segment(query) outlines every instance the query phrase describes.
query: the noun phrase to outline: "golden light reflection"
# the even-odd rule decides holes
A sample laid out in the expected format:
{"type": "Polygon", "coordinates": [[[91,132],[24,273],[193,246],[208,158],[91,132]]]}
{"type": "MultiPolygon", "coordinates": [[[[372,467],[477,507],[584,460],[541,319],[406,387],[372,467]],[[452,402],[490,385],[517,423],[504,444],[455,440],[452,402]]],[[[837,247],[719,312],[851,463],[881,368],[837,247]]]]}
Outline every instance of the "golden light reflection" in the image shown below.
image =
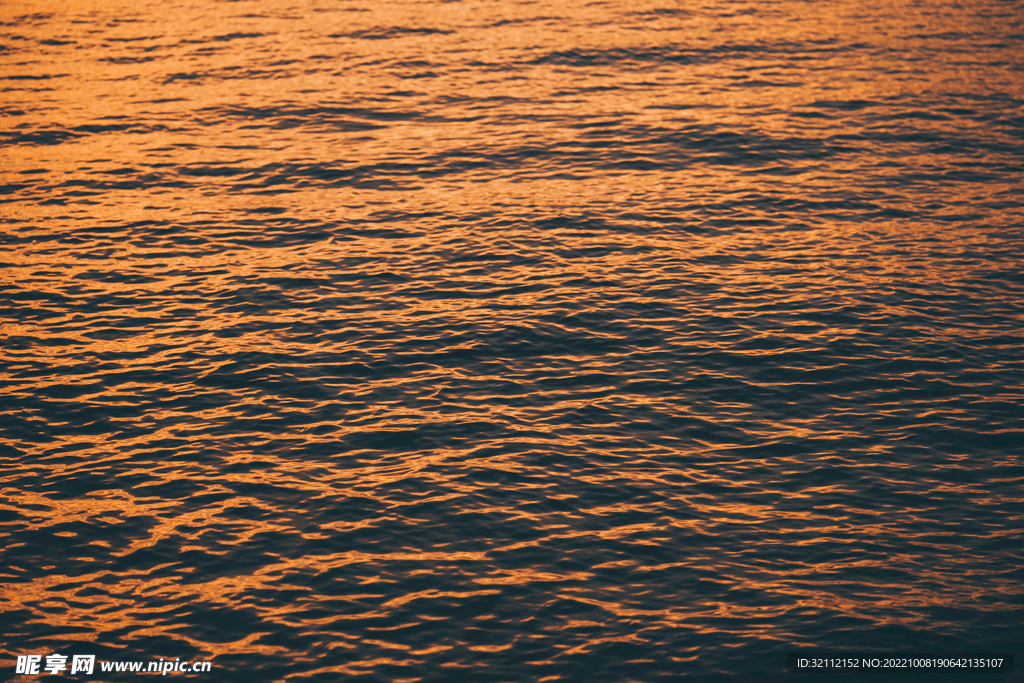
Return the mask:
{"type": "Polygon", "coordinates": [[[634,664],[682,654],[681,643],[818,643],[815,624],[839,616],[867,625],[949,635],[966,629],[945,611],[1016,615],[1022,588],[1011,579],[1015,460],[1016,354],[1019,331],[1019,109],[1024,90],[1006,11],[989,2],[877,6],[866,20],[862,4],[594,2],[362,4],[319,0],[258,10],[244,3],[175,4],[30,0],[0,5],[3,238],[1,378],[7,398],[0,483],[3,611],[19,622],[12,643],[95,642],[121,650],[170,639],[204,653],[308,666],[284,677],[388,674],[397,683],[447,668],[465,677],[505,656],[532,666],[564,666],[622,642],[641,652],[634,664]],[[193,614],[208,606],[222,616],[225,643],[209,642],[193,614]],[[255,630],[236,639],[235,617],[255,630]]]}

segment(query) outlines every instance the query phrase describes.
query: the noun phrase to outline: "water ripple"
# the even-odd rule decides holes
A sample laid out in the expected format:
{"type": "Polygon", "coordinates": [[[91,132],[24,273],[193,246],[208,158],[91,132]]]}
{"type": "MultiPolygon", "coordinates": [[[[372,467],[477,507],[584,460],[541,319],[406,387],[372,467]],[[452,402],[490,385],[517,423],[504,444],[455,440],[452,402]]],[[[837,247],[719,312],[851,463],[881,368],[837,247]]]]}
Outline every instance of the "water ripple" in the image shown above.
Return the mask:
{"type": "Polygon", "coordinates": [[[1,518],[5,667],[22,654],[97,654],[101,660],[208,659],[223,680],[648,681],[666,678],[782,680],[786,651],[1014,651],[1021,624],[1021,388],[1024,125],[1019,16],[1005,2],[839,5],[492,4],[466,2],[257,6],[250,3],[0,8],[2,268],[1,518]]]}

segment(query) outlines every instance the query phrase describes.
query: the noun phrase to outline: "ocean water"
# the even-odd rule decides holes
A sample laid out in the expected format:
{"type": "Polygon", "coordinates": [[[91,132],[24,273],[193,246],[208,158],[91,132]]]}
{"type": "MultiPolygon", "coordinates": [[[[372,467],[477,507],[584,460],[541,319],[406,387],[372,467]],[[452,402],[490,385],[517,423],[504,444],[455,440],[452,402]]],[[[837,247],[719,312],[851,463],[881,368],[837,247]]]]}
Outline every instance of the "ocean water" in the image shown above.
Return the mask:
{"type": "MultiPolygon", "coordinates": [[[[804,681],[784,671],[787,651],[1018,652],[1024,631],[1024,6],[1017,0],[783,1],[200,0],[66,2],[22,0],[0,4],[0,355],[0,668],[15,681],[17,656],[95,654],[99,660],[210,661],[195,681],[515,682],[804,681]]],[[[132,680],[136,674],[97,672],[85,680],[132,680]]],[[[934,673],[925,680],[975,680],[970,673],[934,673]]]]}

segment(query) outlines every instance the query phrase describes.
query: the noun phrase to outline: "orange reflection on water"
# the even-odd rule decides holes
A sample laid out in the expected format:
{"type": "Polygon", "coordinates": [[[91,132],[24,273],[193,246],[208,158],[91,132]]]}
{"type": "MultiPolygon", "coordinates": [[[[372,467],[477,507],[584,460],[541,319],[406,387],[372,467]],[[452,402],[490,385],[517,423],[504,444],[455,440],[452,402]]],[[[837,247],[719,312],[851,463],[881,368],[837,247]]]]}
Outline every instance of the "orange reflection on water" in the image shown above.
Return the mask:
{"type": "MultiPolygon", "coordinates": [[[[1018,253],[1006,234],[1019,228],[1019,101],[1024,96],[1007,8],[984,2],[864,5],[619,3],[361,3],[313,0],[296,5],[29,2],[3,5],[4,264],[0,279],[12,310],[4,319],[9,465],[1,493],[6,550],[4,610],[20,615],[18,643],[57,636],[126,650],[147,639],[173,639],[204,653],[310,666],[292,676],[363,674],[481,668],[506,656],[551,667],[621,642],[660,659],[686,660],[681,644],[752,641],[814,645],[819,624],[841,616],[865,625],[954,634],[959,626],[940,609],[1015,615],[1021,589],[1006,566],[1017,498],[1001,489],[1019,463],[1006,451],[988,461],[1013,471],[993,480],[962,435],[1022,396],[1004,383],[1015,371],[1019,292],[1006,269],[1018,253]],[[207,604],[226,620],[214,627],[198,616],[207,604]],[[977,483],[950,483],[952,462],[977,483]],[[255,630],[236,639],[236,616],[255,630]]],[[[984,438],[1014,438],[1007,422],[984,438]]]]}

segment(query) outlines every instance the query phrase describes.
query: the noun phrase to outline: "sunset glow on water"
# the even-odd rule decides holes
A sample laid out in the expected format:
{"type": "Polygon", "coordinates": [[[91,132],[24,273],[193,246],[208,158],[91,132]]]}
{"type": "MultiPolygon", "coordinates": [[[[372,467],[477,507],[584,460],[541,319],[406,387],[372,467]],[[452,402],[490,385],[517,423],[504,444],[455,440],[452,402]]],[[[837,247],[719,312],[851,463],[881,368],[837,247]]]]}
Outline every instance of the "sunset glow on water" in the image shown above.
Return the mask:
{"type": "MultiPolygon", "coordinates": [[[[1018,653],[1024,626],[1024,6],[1011,0],[889,2],[453,1],[272,0],[136,2],[18,2],[0,4],[0,372],[4,397],[0,407],[0,669],[17,681],[35,680],[17,657],[59,655],[94,655],[98,661],[206,662],[197,681],[592,682],[811,680],[785,671],[787,652],[1018,653]]],[[[969,680],[965,671],[935,671],[920,680],[969,680]]],[[[90,680],[132,680],[97,666],[90,680]]]]}

